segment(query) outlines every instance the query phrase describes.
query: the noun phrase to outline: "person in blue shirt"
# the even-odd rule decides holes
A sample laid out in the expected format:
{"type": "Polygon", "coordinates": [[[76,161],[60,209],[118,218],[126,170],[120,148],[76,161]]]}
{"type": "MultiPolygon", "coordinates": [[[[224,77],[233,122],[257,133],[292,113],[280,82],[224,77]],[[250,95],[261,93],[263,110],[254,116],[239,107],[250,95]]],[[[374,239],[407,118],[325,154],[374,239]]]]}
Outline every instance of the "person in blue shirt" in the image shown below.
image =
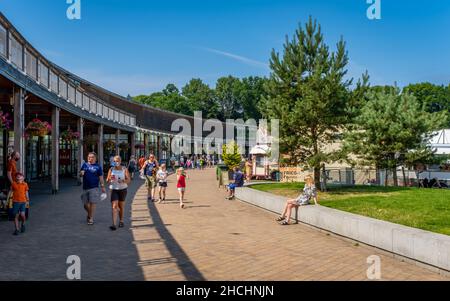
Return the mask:
{"type": "Polygon", "coordinates": [[[101,199],[101,193],[106,193],[103,175],[103,171],[100,165],[96,163],[97,158],[95,153],[92,152],[88,154],[87,162],[83,163],[80,172],[80,176],[83,180],[83,192],[81,198],[83,202],[84,208],[87,213],[87,221],[88,225],[94,225],[94,216],[96,205],[101,199]],[[100,184],[101,190],[99,187],[100,184]]]}
{"type": "Polygon", "coordinates": [[[233,177],[234,182],[228,185],[228,190],[229,194],[227,197],[227,199],[232,199],[234,198],[235,190],[236,187],[242,187],[244,184],[244,174],[241,172],[239,167],[232,168],[234,172],[233,177]]]}

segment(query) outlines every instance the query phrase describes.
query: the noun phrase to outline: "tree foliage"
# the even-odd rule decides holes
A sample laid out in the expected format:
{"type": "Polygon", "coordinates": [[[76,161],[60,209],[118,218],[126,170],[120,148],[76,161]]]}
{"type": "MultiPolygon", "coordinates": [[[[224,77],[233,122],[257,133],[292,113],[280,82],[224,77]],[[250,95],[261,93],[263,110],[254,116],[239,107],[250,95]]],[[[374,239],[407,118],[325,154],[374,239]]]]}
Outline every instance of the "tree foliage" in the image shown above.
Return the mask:
{"type": "Polygon", "coordinates": [[[349,118],[348,111],[348,103],[351,98],[349,88],[353,81],[345,79],[348,59],[345,43],[342,39],[337,43],[335,52],[330,52],[329,48],[325,43],[321,28],[311,17],[304,27],[299,26],[292,40],[286,39],[282,56],[273,49],[270,62],[272,73],[267,86],[268,94],[264,101],[264,115],[270,118],[280,119],[280,149],[282,153],[288,154],[293,163],[306,165],[313,168],[315,181],[318,186],[320,177],[320,167],[322,163],[331,160],[337,152],[333,150],[327,150],[325,146],[336,142],[339,137],[335,134],[342,131],[349,118]]]}
{"type": "Polygon", "coordinates": [[[242,160],[238,144],[234,141],[230,141],[229,143],[222,145],[222,157],[225,164],[228,168],[230,170],[231,170],[235,167],[239,167],[240,164],[242,160]]]}
{"type": "MultiPolygon", "coordinates": [[[[358,164],[371,165],[381,168],[396,170],[402,164],[410,165],[420,160],[426,160],[432,155],[432,151],[427,143],[432,136],[433,131],[440,129],[447,121],[447,112],[431,113],[427,112],[424,105],[419,102],[416,97],[408,93],[400,93],[400,89],[382,89],[377,92],[373,90],[367,93],[368,100],[361,110],[360,115],[354,119],[353,128],[344,137],[344,147],[350,153],[356,155],[358,164]]],[[[396,172],[394,172],[394,181],[397,186],[396,172]]]]}

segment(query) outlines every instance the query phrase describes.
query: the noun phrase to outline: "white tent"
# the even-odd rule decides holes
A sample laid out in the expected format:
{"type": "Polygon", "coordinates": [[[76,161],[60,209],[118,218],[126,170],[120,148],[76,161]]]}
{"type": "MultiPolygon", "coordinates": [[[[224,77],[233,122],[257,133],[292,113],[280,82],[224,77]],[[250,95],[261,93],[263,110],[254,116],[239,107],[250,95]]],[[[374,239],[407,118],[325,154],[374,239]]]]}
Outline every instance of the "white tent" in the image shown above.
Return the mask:
{"type": "Polygon", "coordinates": [[[250,155],[268,155],[270,152],[270,147],[267,145],[257,145],[253,147],[250,152],[250,155]]]}
{"type": "Polygon", "coordinates": [[[450,154],[450,129],[444,129],[439,131],[437,131],[435,137],[431,138],[429,142],[432,148],[432,149],[436,150],[436,154],[450,154]]]}

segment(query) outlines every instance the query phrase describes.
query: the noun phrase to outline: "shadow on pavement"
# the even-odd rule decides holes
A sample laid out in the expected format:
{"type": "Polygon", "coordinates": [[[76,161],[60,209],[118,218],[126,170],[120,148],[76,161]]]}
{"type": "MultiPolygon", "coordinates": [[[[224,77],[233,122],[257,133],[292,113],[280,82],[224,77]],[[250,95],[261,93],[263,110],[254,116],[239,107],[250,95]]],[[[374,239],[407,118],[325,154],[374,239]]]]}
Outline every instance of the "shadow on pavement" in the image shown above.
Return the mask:
{"type": "MultiPolygon", "coordinates": [[[[201,273],[191,261],[187,255],[168,230],[163,222],[159,213],[154,203],[148,203],[150,215],[156,229],[160,237],[163,239],[166,246],[172,257],[176,259],[176,263],[179,269],[183,274],[187,281],[204,281],[206,280],[201,273]]],[[[161,262],[151,262],[147,264],[156,264],[161,262]]]]}

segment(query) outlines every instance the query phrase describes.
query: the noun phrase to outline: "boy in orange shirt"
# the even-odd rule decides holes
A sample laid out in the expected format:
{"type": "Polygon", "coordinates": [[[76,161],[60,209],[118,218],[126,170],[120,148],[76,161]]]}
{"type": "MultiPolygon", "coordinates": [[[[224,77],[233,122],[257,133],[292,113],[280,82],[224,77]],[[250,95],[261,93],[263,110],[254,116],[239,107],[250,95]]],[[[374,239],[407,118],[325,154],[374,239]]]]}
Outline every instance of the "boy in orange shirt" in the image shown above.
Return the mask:
{"type": "Polygon", "coordinates": [[[16,173],[16,181],[12,183],[11,187],[13,194],[13,214],[15,217],[14,221],[15,225],[15,231],[13,234],[17,236],[19,233],[19,216],[21,217],[22,223],[20,228],[20,232],[25,233],[25,225],[26,217],[25,215],[27,203],[29,202],[29,192],[28,194],[29,189],[27,183],[24,182],[24,176],[20,173],[16,173]]]}

